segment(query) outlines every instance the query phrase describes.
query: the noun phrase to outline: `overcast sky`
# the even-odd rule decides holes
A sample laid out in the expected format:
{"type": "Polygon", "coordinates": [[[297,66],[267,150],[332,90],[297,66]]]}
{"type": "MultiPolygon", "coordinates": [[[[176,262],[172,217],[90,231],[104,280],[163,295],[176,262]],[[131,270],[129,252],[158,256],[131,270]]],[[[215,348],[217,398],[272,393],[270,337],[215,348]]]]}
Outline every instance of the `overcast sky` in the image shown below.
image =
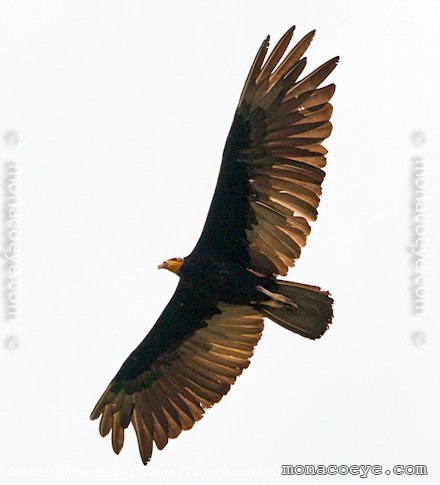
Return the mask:
{"type": "Polygon", "coordinates": [[[439,351],[439,223],[439,84],[438,52],[440,3],[433,1],[266,1],[203,2],[97,1],[65,1],[61,2],[1,1],[0,27],[0,159],[2,164],[3,252],[8,253],[9,163],[18,166],[18,321],[7,322],[8,271],[12,263],[4,259],[0,361],[2,389],[0,421],[0,477],[2,484],[164,484],[234,483],[257,484],[296,482],[333,484],[350,483],[358,477],[281,477],[281,464],[369,465],[427,464],[429,477],[369,477],[368,483],[440,483],[438,399],[439,351]],[[290,333],[268,320],[251,364],[223,400],[207,412],[203,420],[159,452],[145,469],[141,463],[134,434],[130,427],[120,456],[113,455],[110,440],[99,437],[97,422],[88,421],[93,406],[126,357],[149,331],[178,284],[174,274],[157,271],[157,264],[167,258],[188,255],[199,236],[213,192],[225,140],[245,77],[262,39],[270,32],[273,44],[294,23],[297,40],[315,27],[318,33],[308,52],[309,71],[336,54],[342,59],[329,80],[338,84],[334,98],[333,133],[325,144],[329,153],[319,217],[297,266],[289,273],[289,279],[330,289],[335,301],[334,324],[321,340],[314,342],[290,333]],[[415,315],[416,290],[423,300],[424,314],[415,315]]]}

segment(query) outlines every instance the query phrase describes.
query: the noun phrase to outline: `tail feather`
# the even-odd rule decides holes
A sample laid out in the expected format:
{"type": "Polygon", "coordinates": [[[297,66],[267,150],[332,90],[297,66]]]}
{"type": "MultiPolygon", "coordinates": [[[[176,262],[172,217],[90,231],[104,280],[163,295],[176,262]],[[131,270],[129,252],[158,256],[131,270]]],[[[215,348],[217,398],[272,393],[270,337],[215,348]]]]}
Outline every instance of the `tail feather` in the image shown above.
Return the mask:
{"type": "Polygon", "coordinates": [[[333,300],[328,291],[322,291],[319,287],[281,280],[277,280],[279,294],[283,295],[296,304],[295,306],[284,304],[273,305],[270,301],[267,305],[261,304],[260,311],[271,320],[283,327],[307,338],[314,339],[320,338],[330,326],[333,316],[333,300]]]}

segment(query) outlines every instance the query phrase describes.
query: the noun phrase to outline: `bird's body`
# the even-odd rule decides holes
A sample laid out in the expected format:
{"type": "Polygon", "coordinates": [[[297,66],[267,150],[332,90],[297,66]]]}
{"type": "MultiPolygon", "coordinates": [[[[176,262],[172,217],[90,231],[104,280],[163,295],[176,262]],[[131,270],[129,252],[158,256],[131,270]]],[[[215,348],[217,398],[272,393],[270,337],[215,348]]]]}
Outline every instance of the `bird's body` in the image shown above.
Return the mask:
{"type": "Polygon", "coordinates": [[[189,257],[184,259],[184,264],[182,264],[179,275],[183,284],[200,293],[212,297],[220,302],[241,305],[250,305],[268,298],[255,288],[259,285],[266,287],[270,290],[276,290],[276,279],[272,276],[259,276],[239,264],[216,260],[209,257],[189,257]]]}
{"type": "Polygon", "coordinates": [[[225,146],[217,185],[202,233],[193,251],[186,258],[172,258],[159,265],[181,277],[176,291],[156,323],[144,339],[126,360],[95,406],[91,419],[101,417],[99,429],[102,437],[111,432],[113,450],[119,454],[124,442],[124,431],[131,423],[135,430],[143,463],[150,461],[154,443],[160,450],[183,430],[190,429],[203,415],[205,410],[220,400],[246,367],[261,336],[264,316],[293,332],[310,339],[320,338],[332,322],[332,298],[318,287],[281,280],[276,275],[285,275],[298,258],[310,232],[309,222],[316,219],[327,152],[321,142],[330,135],[332,107],[329,102],[334,93],[335,85],[319,87],[337,64],[338,58],[332,59],[299,80],[307,61],[303,56],[315,33],[308,33],[284,56],[294,31],[292,26],[280,40],[267,58],[269,37],[262,43],[245,83],[225,146]]]}

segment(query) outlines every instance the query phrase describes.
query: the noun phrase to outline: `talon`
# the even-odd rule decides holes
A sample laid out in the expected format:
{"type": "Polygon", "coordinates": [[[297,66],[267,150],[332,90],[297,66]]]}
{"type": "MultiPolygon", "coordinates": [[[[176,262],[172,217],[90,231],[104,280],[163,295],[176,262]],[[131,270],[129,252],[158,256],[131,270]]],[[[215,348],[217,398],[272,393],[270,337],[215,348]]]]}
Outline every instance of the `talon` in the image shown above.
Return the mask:
{"type": "Polygon", "coordinates": [[[293,308],[298,309],[298,305],[294,302],[292,300],[288,299],[290,301],[286,302],[286,303],[293,307],[293,308]]]}
{"type": "Polygon", "coordinates": [[[262,293],[267,296],[273,300],[289,305],[297,309],[298,305],[290,299],[280,294],[271,292],[265,288],[260,285],[256,285],[256,290],[262,293]]]}

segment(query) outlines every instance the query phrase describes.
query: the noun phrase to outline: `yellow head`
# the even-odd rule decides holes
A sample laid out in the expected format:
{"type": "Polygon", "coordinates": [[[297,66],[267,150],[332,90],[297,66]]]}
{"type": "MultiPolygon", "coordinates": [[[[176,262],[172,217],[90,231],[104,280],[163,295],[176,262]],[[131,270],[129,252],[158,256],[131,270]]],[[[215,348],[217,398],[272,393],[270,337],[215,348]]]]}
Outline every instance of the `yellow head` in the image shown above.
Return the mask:
{"type": "Polygon", "coordinates": [[[178,275],[180,271],[180,269],[183,263],[183,258],[172,258],[163,262],[162,264],[158,265],[158,269],[166,269],[178,275]]]}

